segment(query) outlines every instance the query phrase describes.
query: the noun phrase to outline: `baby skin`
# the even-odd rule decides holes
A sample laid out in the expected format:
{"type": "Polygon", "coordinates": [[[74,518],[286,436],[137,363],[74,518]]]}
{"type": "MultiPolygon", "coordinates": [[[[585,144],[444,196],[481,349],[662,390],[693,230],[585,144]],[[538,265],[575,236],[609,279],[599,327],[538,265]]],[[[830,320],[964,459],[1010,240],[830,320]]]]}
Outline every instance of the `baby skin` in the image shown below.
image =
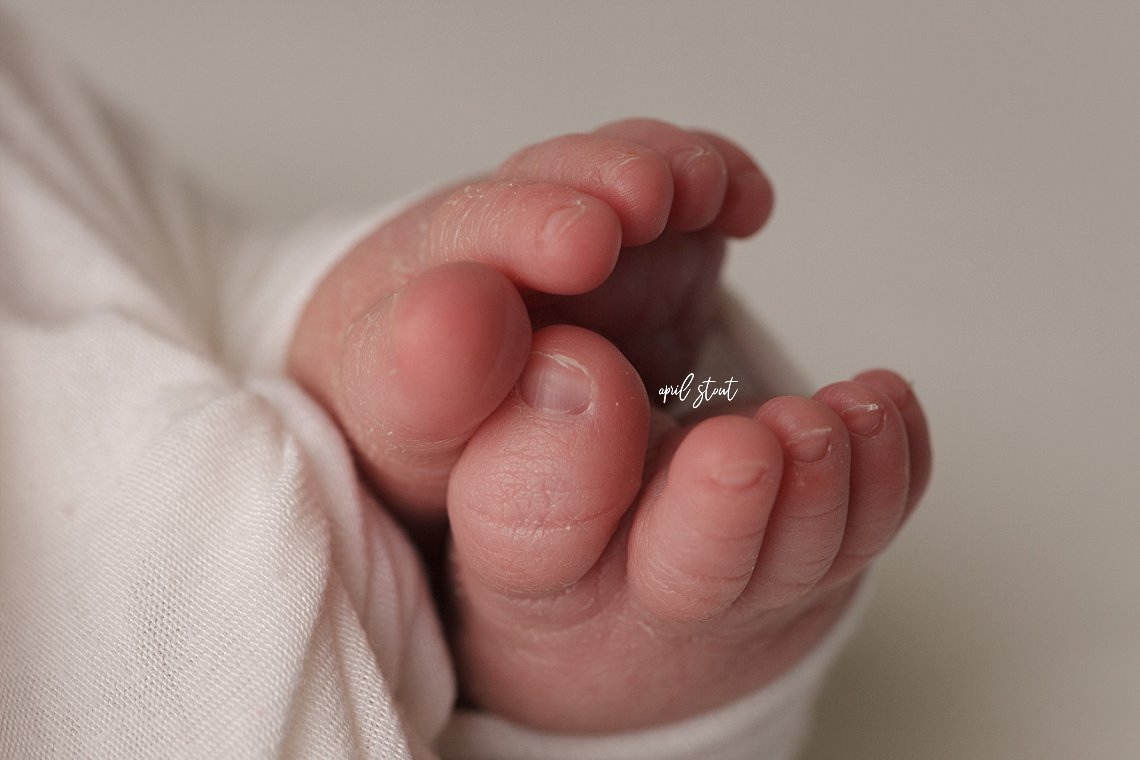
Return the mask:
{"type": "Polygon", "coordinates": [[[919,499],[930,474],[931,456],[925,417],[909,385],[892,372],[877,369],[825,387],[812,396],[759,399],[695,421],[675,420],[650,404],[650,393],[687,375],[714,317],[724,240],[758,232],[772,208],[772,187],[746,152],[719,136],[648,120],[630,120],[523,148],[494,174],[439,193],[409,208],[359,243],[322,282],[305,310],[292,344],[289,369],[335,416],[355,450],[364,477],[427,550],[450,524],[445,580],[454,657],[466,700],[519,723],[560,732],[607,732],[651,726],[713,709],[764,685],[803,657],[840,617],[869,562],[888,544],[919,499]]]}

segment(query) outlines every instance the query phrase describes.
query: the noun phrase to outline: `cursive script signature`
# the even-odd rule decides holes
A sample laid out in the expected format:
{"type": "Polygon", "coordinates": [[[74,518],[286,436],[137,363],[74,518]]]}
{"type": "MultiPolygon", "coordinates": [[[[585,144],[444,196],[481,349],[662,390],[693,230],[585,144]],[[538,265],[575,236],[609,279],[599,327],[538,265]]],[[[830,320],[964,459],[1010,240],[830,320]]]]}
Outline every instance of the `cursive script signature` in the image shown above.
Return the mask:
{"type": "Polygon", "coordinates": [[[709,377],[694,386],[695,373],[690,372],[681,384],[676,386],[666,385],[658,390],[658,394],[663,404],[667,403],[672,396],[683,402],[693,396],[692,408],[697,409],[703,403],[717,397],[724,397],[729,401],[733,401],[739,389],[735,387],[739,382],[733,377],[720,383],[709,377]]]}

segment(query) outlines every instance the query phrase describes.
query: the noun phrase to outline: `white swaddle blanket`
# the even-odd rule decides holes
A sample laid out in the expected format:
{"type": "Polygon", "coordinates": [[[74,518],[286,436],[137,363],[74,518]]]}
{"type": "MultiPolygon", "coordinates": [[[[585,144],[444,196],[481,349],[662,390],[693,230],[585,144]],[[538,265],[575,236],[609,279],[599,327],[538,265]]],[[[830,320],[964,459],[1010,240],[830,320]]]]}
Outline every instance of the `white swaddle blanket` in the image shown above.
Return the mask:
{"type": "MultiPolygon", "coordinates": [[[[321,273],[379,218],[317,220],[285,238],[256,233],[173,172],[83,89],[65,68],[29,43],[20,28],[0,15],[0,758],[246,757],[501,758],[785,758],[799,746],[817,687],[857,615],[853,610],[812,655],[768,688],[714,713],[649,731],[603,737],[556,737],[519,728],[488,715],[454,710],[455,678],[418,557],[400,530],[359,486],[347,447],[332,422],[281,370],[292,326],[321,273]]],[[[769,352],[763,366],[767,380],[792,382],[769,352]]],[[[730,342],[739,340],[737,318],[724,321],[730,342]]]]}

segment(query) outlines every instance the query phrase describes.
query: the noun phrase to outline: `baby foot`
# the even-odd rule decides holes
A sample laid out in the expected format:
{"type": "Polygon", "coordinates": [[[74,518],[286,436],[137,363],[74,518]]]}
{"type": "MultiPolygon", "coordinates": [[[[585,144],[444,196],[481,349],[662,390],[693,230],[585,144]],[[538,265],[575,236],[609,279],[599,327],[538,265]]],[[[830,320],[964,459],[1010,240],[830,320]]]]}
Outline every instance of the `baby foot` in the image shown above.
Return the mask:
{"type": "Polygon", "coordinates": [[[548,730],[597,732],[646,726],[696,714],[748,693],[775,677],[810,650],[842,612],[868,562],[887,545],[925,488],[931,461],[924,415],[908,385],[890,371],[874,371],[820,390],[813,398],[783,397],[768,401],[752,416],[721,416],[650,435],[650,407],[643,387],[632,367],[613,346],[590,331],[555,325],[537,332],[519,389],[476,431],[454,469],[448,500],[452,529],[453,647],[468,700],[515,721],[548,730]]]}
{"type": "Polygon", "coordinates": [[[765,177],[742,150],[715,135],[689,132],[655,121],[633,120],[610,125],[588,135],[569,135],[523,149],[506,162],[493,176],[436,194],[384,225],[355,247],[323,281],[302,316],[290,353],[290,370],[336,417],[355,449],[365,475],[396,512],[413,527],[442,523],[448,474],[471,435],[511,392],[527,360],[533,326],[559,322],[577,323],[606,335],[631,356],[650,384],[688,364],[711,318],[724,236],[747,236],[760,228],[771,209],[772,193],[765,177]]]}

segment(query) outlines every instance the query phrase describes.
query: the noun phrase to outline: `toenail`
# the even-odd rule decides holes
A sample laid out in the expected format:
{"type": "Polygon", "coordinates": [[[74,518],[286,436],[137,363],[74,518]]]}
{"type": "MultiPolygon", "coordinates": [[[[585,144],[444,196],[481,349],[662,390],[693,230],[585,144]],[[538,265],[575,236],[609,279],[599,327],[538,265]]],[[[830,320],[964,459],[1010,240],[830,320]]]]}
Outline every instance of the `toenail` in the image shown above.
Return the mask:
{"type": "Polygon", "coordinates": [[[759,481],[768,468],[763,462],[755,461],[743,461],[723,466],[712,474],[712,479],[722,486],[741,489],[752,485],[759,481]]]}
{"type": "Polygon", "coordinates": [[[532,352],[522,376],[519,387],[520,395],[524,402],[536,410],[549,413],[572,415],[582,414],[590,405],[592,392],[591,380],[583,367],[573,360],[561,355],[532,352]]]}
{"type": "Polygon", "coordinates": [[[543,239],[547,241],[557,240],[586,212],[586,204],[578,200],[572,205],[558,209],[549,216],[543,229],[543,239]]]}
{"type": "Polygon", "coordinates": [[[626,165],[639,159],[639,155],[635,153],[629,153],[620,158],[611,160],[605,163],[601,170],[601,177],[604,182],[608,184],[615,183],[621,176],[626,165]]]}
{"type": "Polygon", "coordinates": [[[858,435],[869,436],[877,432],[883,422],[884,414],[882,407],[876,403],[869,403],[865,404],[858,404],[848,407],[841,415],[849,431],[858,435]]]}
{"type": "Polygon", "coordinates": [[[673,161],[678,171],[683,172],[688,170],[707,156],[712,156],[711,152],[700,147],[682,151],[674,155],[673,161]]]}
{"type": "Polygon", "coordinates": [[[832,430],[829,426],[797,432],[787,439],[786,447],[790,456],[801,463],[810,463],[822,459],[831,449],[832,430]]]}

